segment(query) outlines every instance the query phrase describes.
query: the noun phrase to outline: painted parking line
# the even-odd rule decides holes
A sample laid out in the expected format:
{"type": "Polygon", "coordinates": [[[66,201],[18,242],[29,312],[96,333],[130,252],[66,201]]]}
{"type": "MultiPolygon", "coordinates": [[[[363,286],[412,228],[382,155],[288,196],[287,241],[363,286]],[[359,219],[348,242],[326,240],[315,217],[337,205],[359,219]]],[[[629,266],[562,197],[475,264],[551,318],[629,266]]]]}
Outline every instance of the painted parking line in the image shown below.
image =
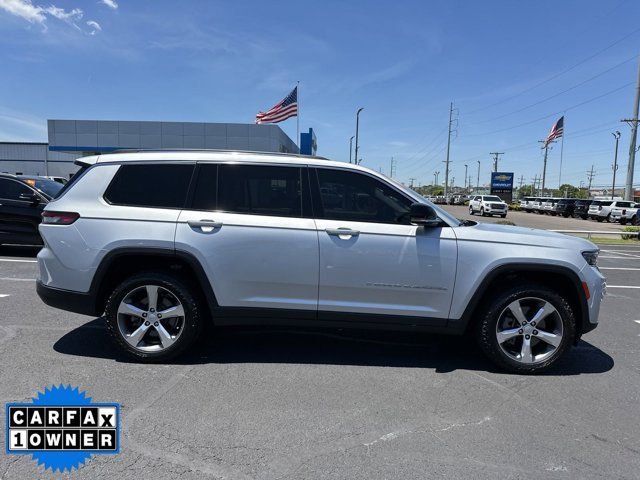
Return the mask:
{"type": "Polygon", "coordinates": [[[640,286],[634,286],[616,285],[607,285],[607,289],[613,288],[630,289],[640,289],[640,286]]]}
{"type": "Polygon", "coordinates": [[[37,280],[34,278],[23,278],[5,277],[0,277],[0,281],[24,281],[28,282],[35,281],[37,280]]]}
{"type": "Polygon", "coordinates": [[[8,262],[27,263],[37,263],[37,260],[25,259],[4,258],[0,258],[0,262],[8,262]]]}
{"type": "Polygon", "coordinates": [[[599,255],[599,257],[597,258],[604,259],[614,259],[633,260],[640,260],[640,255],[639,257],[635,257],[619,256],[599,255]]]}
{"type": "Polygon", "coordinates": [[[5,298],[7,297],[11,295],[9,294],[0,294],[0,298],[5,298]]]}
{"type": "Polygon", "coordinates": [[[640,268],[622,267],[597,267],[601,270],[612,270],[631,271],[640,271],[640,268]]]}

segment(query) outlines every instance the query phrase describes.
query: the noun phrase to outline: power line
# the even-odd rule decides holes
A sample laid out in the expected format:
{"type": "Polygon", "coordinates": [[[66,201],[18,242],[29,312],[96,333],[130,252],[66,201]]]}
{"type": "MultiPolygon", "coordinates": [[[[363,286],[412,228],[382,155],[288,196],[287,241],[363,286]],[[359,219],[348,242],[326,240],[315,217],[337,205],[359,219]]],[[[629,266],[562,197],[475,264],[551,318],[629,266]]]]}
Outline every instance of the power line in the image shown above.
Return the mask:
{"type": "Polygon", "coordinates": [[[490,119],[474,122],[466,125],[474,125],[487,123],[504,118],[523,111],[552,99],[577,88],[595,79],[600,77],[621,66],[637,58],[637,54],[616,65],[605,70],[575,85],[555,94],[533,103],[508,113],[497,116],[490,119]]]}
{"type": "Polygon", "coordinates": [[[469,112],[469,116],[476,113],[501,104],[539,87],[563,75],[603,53],[626,40],[635,34],[640,32],[640,28],[638,28],[593,54],[576,63],[571,66],[524,90],[505,99],[475,110],[469,112]]]}
{"type": "Polygon", "coordinates": [[[475,134],[468,134],[469,137],[480,136],[484,136],[511,130],[517,128],[533,124],[545,119],[547,119],[564,113],[589,103],[617,92],[635,83],[632,81],[614,89],[589,99],[553,113],[546,115],[530,121],[504,128],[492,131],[475,134]]]}

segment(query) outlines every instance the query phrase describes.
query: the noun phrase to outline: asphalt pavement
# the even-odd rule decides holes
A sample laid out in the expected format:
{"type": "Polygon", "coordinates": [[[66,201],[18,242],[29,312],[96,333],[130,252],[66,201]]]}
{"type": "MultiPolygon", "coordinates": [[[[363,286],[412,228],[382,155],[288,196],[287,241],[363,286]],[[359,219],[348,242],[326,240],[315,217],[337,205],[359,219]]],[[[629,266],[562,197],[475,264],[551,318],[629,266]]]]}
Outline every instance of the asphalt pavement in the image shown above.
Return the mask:
{"type": "MultiPolygon", "coordinates": [[[[0,247],[0,397],[3,402],[27,401],[46,385],[71,383],[87,390],[93,401],[122,403],[122,452],[116,456],[96,455],[68,478],[296,479],[553,478],[640,478],[640,247],[624,246],[602,247],[600,264],[610,286],[602,307],[599,328],[584,337],[555,370],[537,377],[498,373],[470,342],[456,337],[390,333],[249,328],[212,331],[191,353],[172,364],[146,365],[131,363],[112,345],[102,320],[55,310],[42,304],[35,293],[35,250],[0,247]]],[[[44,478],[44,470],[27,456],[1,455],[0,479],[44,478]]]]}

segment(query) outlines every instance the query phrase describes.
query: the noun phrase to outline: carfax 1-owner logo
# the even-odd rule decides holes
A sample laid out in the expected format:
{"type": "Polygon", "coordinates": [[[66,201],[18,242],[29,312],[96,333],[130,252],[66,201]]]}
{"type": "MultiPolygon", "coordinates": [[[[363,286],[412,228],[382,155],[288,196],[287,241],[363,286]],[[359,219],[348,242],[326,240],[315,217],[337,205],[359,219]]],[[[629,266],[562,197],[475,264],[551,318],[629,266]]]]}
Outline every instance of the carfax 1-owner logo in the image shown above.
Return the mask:
{"type": "Polygon", "coordinates": [[[94,454],[119,454],[120,444],[120,406],[116,403],[94,403],[90,397],[76,387],[59,385],[47,388],[32,399],[32,403],[6,403],[6,454],[28,454],[46,469],[63,472],[80,466],[94,454]]]}

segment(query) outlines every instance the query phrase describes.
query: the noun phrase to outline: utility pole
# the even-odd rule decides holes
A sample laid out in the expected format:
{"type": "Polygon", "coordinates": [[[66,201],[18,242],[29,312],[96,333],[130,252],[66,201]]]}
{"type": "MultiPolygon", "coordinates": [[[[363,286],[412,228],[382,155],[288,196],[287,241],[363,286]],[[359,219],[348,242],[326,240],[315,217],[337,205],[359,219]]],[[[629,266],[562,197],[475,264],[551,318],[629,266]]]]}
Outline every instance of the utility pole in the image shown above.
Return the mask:
{"type": "Polygon", "coordinates": [[[537,173],[532,180],[533,182],[532,190],[532,195],[536,195],[537,191],[538,177],[537,173]]]}
{"type": "Polygon", "coordinates": [[[611,196],[612,200],[613,200],[615,193],[615,188],[616,174],[618,167],[617,161],[618,149],[618,145],[621,134],[619,131],[617,131],[611,134],[615,137],[615,147],[614,162],[612,166],[613,172],[612,192],[611,196]]]}
{"type": "Polygon", "coordinates": [[[505,153],[503,152],[489,152],[491,153],[489,154],[494,156],[494,172],[497,172],[498,170],[498,165],[499,155],[503,155],[505,153]]]}
{"type": "Polygon", "coordinates": [[[468,164],[465,164],[465,182],[465,191],[467,190],[467,186],[468,170],[468,164]]]}
{"type": "Polygon", "coordinates": [[[395,173],[396,173],[395,168],[395,162],[394,157],[391,157],[390,164],[390,178],[393,178],[395,173]]]}
{"type": "Polygon", "coordinates": [[[640,101],[640,62],[639,60],[637,87],[636,85],[636,94],[634,106],[633,119],[625,119],[621,121],[631,124],[631,136],[629,152],[629,157],[626,182],[625,187],[625,200],[633,201],[633,188],[634,170],[636,147],[638,123],[639,119],[638,120],[640,101]]]}
{"type": "Polygon", "coordinates": [[[448,193],[449,166],[450,160],[450,148],[452,128],[453,106],[453,101],[450,104],[450,110],[448,128],[448,137],[446,154],[445,167],[445,179],[444,194],[446,200],[448,193]]]}
{"type": "Polygon", "coordinates": [[[350,149],[349,162],[351,165],[352,161],[352,143],[355,136],[351,136],[350,141],[350,149]]]}
{"type": "Polygon", "coordinates": [[[543,169],[542,180],[541,191],[542,189],[541,195],[544,195],[545,184],[546,178],[546,171],[548,155],[549,145],[555,142],[547,142],[546,140],[542,140],[538,143],[543,143],[544,153],[543,169]]]}
{"type": "Polygon", "coordinates": [[[587,192],[590,196],[591,184],[592,186],[592,181],[595,175],[594,174],[594,166],[592,163],[591,170],[587,172],[587,177],[589,182],[588,185],[588,189],[587,187],[588,192],[587,192]]]}
{"type": "Polygon", "coordinates": [[[412,177],[408,180],[410,180],[410,188],[414,189],[414,181],[417,179],[414,177],[412,177]]]}
{"type": "Polygon", "coordinates": [[[434,186],[438,187],[438,177],[440,173],[439,171],[435,171],[434,173],[435,181],[434,186]]]}
{"type": "Polygon", "coordinates": [[[359,138],[359,115],[364,108],[365,107],[361,107],[357,110],[356,117],[356,122],[355,143],[355,164],[358,164],[359,138]]]}

